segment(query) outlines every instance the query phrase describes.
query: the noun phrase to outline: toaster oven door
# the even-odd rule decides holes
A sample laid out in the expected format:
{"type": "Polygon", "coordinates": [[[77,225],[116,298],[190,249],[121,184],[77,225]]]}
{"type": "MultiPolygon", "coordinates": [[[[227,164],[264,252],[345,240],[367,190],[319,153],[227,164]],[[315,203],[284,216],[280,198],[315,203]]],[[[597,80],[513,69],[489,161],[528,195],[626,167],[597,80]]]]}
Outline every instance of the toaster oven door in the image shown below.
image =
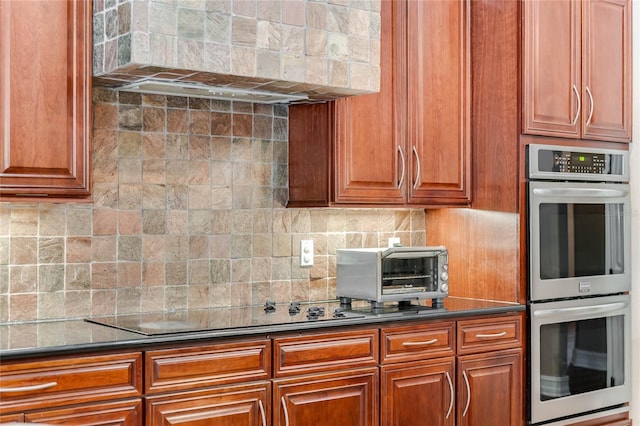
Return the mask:
{"type": "Polygon", "coordinates": [[[413,256],[405,254],[398,256],[390,256],[382,259],[381,271],[382,287],[382,295],[388,295],[412,293],[433,293],[438,291],[438,256],[413,255],[413,256]]]}

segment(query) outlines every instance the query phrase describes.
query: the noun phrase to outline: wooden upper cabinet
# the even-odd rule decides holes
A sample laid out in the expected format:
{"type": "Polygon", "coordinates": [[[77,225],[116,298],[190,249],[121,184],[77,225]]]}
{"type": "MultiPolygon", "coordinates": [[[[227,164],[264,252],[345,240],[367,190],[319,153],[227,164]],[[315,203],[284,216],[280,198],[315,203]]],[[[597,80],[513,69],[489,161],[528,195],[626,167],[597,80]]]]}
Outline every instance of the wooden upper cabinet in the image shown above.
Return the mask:
{"type": "Polygon", "coordinates": [[[564,1],[524,1],[524,51],[523,80],[524,84],[523,133],[537,135],[596,140],[630,142],[631,138],[631,23],[630,4],[628,0],[593,0],[586,2],[564,1]]]}
{"type": "Polygon", "coordinates": [[[0,64],[1,68],[0,93],[0,200],[7,200],[13,196],[30,197],[40,200],[44,198],[87,198],[90,194],[91,71],[92,57],[91,2],[80,0],[62,1],[0,1],[0,64]]]}
{"type": "Polygon", "coordinates": [[[409,172],[407,184],[410,204],[467,204],[471,197],[470,80],[470,1],[409,1],[401,4],[407,6],[406,17],[406,46],[405,59],[398,62],[406,65],[406,97],[408,104],[407,121],[401,125],[407,130],[406,151],[409,172]]]}
{"type": "Polygon", "coordinates": [[[434,2],[397,1],[383,0],[381,4],[381,86],[379,93],[343,99],[323,105],[299,105],[290,107],[289,150],[290,207],[341,205],[412,205],[416,206],[469,205],[471,195],[469,112],[470,108],[469,40],[469,18],[470,2],[453,0],[434,2]]]}

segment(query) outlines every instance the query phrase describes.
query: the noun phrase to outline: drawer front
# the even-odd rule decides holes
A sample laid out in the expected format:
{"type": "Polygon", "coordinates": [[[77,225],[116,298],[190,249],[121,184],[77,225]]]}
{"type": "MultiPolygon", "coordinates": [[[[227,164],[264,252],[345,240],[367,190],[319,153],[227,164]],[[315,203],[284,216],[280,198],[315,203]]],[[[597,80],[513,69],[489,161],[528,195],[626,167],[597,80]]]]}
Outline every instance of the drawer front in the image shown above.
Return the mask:
{"type": "Polygon", "coordinates": [[[146,373],[145,386],[146,392],[151,393],[189,389],[200,387],[248,381],[262,380],[271,378],[270,360],[271,356],[271,342],[267,339],[247,342],[217,344],[213,345],[149,351],[145,353],[145,367],[146,373]]]}
{"type": "Polygon", "coordinates": [[[28,414],[25,416],[28,423],[34,423],[52,425],[57,424],[71,426],[97,425],[122,426],[138,426],[142,424],[142,403],[140,398],[134,400],[100,403],[51,410],[47,410],[28,414]]]}
{"type": "Polygon", "coordinates": [[[378,329],[318,334],[307,336],[283,337],[274,339],[274,376],[279,377],[337,370],[345,368],[353,368],[369,366],[376,366],[378,362],[378,329]]]}
{"type": "Polygon", "coordinates": [[[383,328],[381,332],[382,347],[381,348],[381,363],[384,364],[420,360],[438,357],[453,356],[456,350],[455,341],[455,322],[441,322],[443,323],[423,324],[417,324],[399,327],[391,327],[383,328]]]}
{"type": "Polygon", "coordinates": [[[108,399],[113,399],[140,396],[142,391],[142,353],[127,353],[123,354],[96,356],[69,357],[29,362],[12,362],[0,364],[0,412],[4,413],[82,403],[108,399]]]}
{"type": "Polygon", "coordinates": [[[511,315],[509,316],[495,317],[471,320],[464,320],[458,321],[458,354],[465,354],[483,351],[505,349],[519,347],[522,345],[522,320],[520,315],[511,315]]]}

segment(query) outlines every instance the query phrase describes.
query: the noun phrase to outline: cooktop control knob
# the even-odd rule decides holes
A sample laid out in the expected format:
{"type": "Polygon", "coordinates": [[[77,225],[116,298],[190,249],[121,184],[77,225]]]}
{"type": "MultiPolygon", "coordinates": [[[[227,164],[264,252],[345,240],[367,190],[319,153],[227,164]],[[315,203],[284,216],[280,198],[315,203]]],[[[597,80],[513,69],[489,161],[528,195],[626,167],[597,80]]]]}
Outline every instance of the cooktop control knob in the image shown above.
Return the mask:
{"type": "Polygon", "coordinates": [[[441,291],[446,292],[448,291],[448,284],[444,283],[440,286],[441,291]]]}
{"type": "Polygon", "coordinates": [[[294,315],[300,312],[300,303],[298,302],[291,302],[288,309],[289,313],[289,314],[294,315]]]}

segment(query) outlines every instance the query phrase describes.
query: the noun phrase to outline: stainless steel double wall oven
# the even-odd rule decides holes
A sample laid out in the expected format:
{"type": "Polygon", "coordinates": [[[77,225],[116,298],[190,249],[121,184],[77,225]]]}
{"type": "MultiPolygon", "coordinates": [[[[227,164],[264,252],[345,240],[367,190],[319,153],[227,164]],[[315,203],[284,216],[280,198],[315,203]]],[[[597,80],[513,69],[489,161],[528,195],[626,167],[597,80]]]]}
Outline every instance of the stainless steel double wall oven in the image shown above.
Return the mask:
{"type": "Polygon", "coordinates": [[[528,369],[529,387],[529,424],[562,424],[568,419],[587,416],[604,411],[614,412],[623,409],[630,399],[631,388],[630,381],[630,227],[629,160],[627,151],[544,145],[528,145],[527,150],[527,196],[529,280],[528,290],[530,345],[528,369]]]}

